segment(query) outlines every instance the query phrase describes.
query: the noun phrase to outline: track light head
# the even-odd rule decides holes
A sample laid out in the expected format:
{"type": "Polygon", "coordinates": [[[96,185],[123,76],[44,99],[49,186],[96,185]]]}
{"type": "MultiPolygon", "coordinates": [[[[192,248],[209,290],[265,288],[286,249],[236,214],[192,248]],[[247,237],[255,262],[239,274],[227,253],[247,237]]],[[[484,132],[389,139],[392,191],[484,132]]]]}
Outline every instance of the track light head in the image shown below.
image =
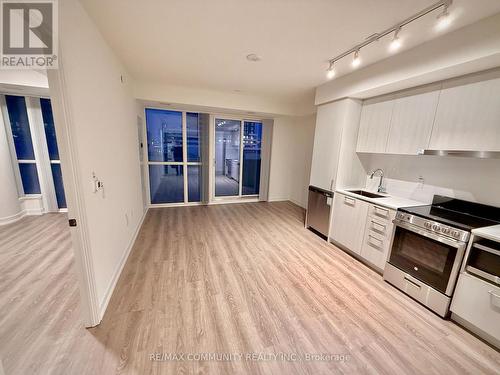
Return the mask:
{"type": "Polygon", "coordinates": [[[328,79],[332,79],[335,75],[336,73],[334,67],[334,61],[330,61],[329,64],[329,68],[327,70],[327,77],[328,79]]]}
{"type": "Polygon", "coordinates": [[[448,11],[448,5],[445,5],[442,12],[437,16],[437,20],[436,29],[439,31],[446,29],[451,23],[452,20],[450,15],[448,11]]]}
{"type": "Polygon", "coordinates": [[[399,36],[399,33],[401,29],[401,27],[397,28],[399,29],[396,29],[393,39],[390,44],[389,46],[389,50],[390,52],[394,52],[398,50],[401,46],[402,44],[401,40],[399,36]]]}
{"type": "Polygon", "coordinates": [[[361,63],[361,60],[359,56],[359,50],[356,50],[354,54],[354,57],[352,63],[351,63],[354,68],[358,67],[361,63]]]}

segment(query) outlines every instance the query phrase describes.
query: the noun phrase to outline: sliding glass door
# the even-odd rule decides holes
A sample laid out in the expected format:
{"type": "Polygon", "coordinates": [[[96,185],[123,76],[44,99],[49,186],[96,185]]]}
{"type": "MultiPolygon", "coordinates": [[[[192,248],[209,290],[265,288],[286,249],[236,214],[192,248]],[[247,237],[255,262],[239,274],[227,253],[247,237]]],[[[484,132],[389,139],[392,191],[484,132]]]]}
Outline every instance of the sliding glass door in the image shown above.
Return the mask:
{"type": "Polygon", "coordinates": [[[215,119],[215,197],[228,196],[238,196],[240,193],[240,167],[241,131],[241,121],[235,120],[215,119]]]}
{"type": "Polygon", "coordinates": [[[258,195],[259,193],[261,162],[262,123],[258,122],[231,119],[215,118],[214,128],[215,132],[214,143],[215,153],[215,197],[236,197],[258,195]]]}

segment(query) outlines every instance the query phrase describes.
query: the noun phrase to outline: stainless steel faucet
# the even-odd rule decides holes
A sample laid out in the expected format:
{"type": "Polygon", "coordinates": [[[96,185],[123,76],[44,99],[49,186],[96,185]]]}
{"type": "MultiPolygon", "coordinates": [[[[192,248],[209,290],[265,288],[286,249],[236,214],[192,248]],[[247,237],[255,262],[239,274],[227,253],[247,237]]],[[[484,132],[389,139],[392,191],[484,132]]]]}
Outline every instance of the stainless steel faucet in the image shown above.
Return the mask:
{"type": "Polygon", "coordinates": [[[386,191],[386,189],[382,186],[383,182],[384,173],[382,169],[378,168],[371,173],[370,178],[371,179],[373,179],[374,175],[378,172],[380,172],[380,180],[377,191],[380,193],[385,193],[386,191]]]}

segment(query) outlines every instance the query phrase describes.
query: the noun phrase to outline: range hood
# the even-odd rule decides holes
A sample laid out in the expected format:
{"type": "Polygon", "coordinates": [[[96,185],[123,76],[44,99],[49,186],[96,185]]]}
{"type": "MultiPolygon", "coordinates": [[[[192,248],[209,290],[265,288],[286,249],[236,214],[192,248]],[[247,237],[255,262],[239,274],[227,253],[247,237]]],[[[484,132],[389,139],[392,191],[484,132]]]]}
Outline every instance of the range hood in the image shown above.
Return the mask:
{"type": "Polygon", "coordinates": [[[422,155],[446,156],[455,157],[465,157],[476,158],[491,159],[500,158],[500,151],[484,151],[462,150],[434,150],[426,149],[420,151],[419,154],[422,155]]]}

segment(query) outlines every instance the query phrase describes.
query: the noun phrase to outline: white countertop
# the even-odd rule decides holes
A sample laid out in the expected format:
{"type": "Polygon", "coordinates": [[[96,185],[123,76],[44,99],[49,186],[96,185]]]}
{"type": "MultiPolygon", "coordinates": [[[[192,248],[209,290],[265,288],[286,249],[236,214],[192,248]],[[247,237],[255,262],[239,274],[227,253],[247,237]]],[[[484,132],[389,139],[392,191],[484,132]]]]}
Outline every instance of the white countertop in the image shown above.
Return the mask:
{"type": "Polygon", "coordinates": [[[473,229],[472,232],[474,235],[478,236],[498,242],[500,242],[500,225],[496,225],[492,226],[473,229]]]}
{"type": "Polygon", "coordinates": [[[426,205],[427,203],[422,202],[400,197],[393,196],[391,195],[372,192],[377,194],[384,195],[384,198],[371,198],[350,192],[348,190],[359,190],[370,191],[362,188],[350,188],[348,189],[337,189],[336,192],[355,198],[388,208],[397,210],[398,208],[407,207],[426,205]]]}

